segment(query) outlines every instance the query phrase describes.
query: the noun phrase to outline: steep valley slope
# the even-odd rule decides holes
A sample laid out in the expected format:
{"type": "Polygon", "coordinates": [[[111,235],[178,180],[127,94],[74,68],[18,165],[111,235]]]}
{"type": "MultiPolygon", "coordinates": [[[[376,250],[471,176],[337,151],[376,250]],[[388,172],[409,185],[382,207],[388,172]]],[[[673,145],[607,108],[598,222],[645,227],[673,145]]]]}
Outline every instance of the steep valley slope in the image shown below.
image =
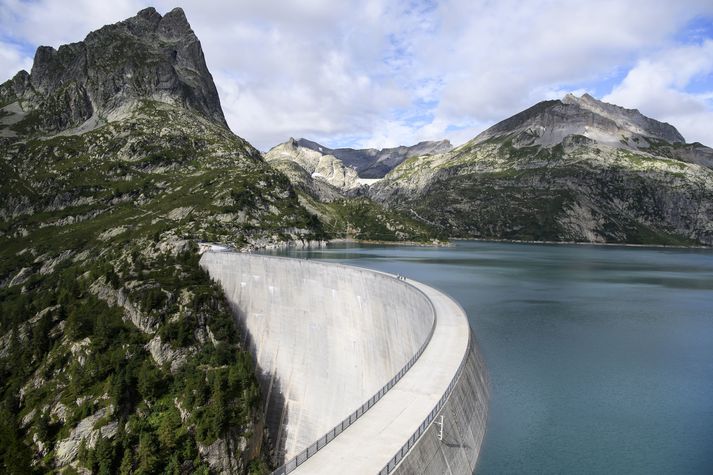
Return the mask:
{"type": "Polygon", "coordinates": [[[465,144],[445,153],[407,159],[369,189],[369,196],[389,206],[413,215],[439,227],[449,236],[521,240],[693,245],[713,245],[713,150],[698,143],[688,144],[673,126],[646,117],[638,112],[599,101],[586,94],[580,98],[570,95],[561,100],[543,102],[495,125],[465,144]]]}
{"type": "Polygon", "coordinates": [[[276,169],[285,174],[295,188],[300,202],[311,213],[318,217],[324,228],[331,236],[368,241],[439,243],[447,236],[430,225],[399,211],[377,203],[367,196],[369,178],[364,181],[355,167],[346,164],[332,153],[349,153],[363,158],[362,164],[368,165],[374,157],[386,157],[398,152],[400,159],[405,159],[409,150],[424,152],[435,149],[451,149],[441,143],[423,143],[413,147],[400,147],[396,149],[385,149],[381,151],[344,149],[333,150],[303,139],[295,140],[290,138],[287,142],[277,145],[263,155],[265,160],[276,169]]]}

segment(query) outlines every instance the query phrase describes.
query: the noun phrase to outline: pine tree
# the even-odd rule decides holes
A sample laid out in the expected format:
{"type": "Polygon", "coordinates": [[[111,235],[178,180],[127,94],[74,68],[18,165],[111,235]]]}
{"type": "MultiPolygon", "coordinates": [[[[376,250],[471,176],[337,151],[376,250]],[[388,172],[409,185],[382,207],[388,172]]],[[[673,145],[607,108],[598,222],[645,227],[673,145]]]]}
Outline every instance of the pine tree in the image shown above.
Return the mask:
{"type": "Polygon", "coordinates": [[[181,421],[179,416],[175,409],[172,409],[162,414],[158,429],[158,438],[162,447],[171,451],[176,447],[176,440],[181,421]]]}
{"type": "Polygon", "coordinates": [[[31,468],[32,454],[29,448],[23,442],[17,431],[17,426],[13,415],[4,409],[0,409],[0,467],[7,475],[17,475],[32,474],[31,468]]]}
{"type": "Polygon", "coordinates": [[[49,349],[50,345],[50,340],[49,335],[52,325],[50,314],[45,313],[34,326],[32,332],[32,344],[35,358],[42,359],[49,349]]]}
{"type": "Polygon", "coordinates": [[[178,458],[177,454],[171,455],[168,465],[165,468],[163,473],[170,475],[181,475],[181,465],[178,458]]]}
{"type": "Polygon", "coordinates": [[[91,469],[93,464],[92,456],[90,458],[90,451],[88,448],[87,443],[85,438],[82,438],[79,445],[77,454],[77,458],[80,464],[81,464],[87,468],[91,469]]]}
{"type": "Polygon", "coordinates": [[[121,464],[119,470],[120,475],[131,475],[133,468],[133,453],[132,448],[128,447],[124,450],[121,464]]]}
{"type": "Polygon", "coordinates": [[[36,433],[39,439],[43,441],[47,441],[49,433],[49,418],[46,411],[41,413],[37,420],[36,427],[36,433]]]}
{"type": "Polygon", "coordinates": [[[157,446],[154,434],[151,432],[143,432],[140,436],[138,451],[138,462],[137,473],[146,474],[153,473],[158,464],[158,456],[157,446]]]}
{"type": "Polygon", "coordinates": [[[95,466],[97,475],[111,475],[113,472],[112,468],[114,455],[114,450],[110,440],[100,435],[95,445],[93,465],[95,466]]]}
{"type": "Polygon", "coordinates": [[[215,437],[219,437],[224,433],[227,428],[227,423],[225,397],[222,382],[221,374],[219,373],[215,375],[212,390],[212,398],[210,406],[210,418],[212,422],[212,432],[215,437]]]}
{"type": "Polygon", "coordinates": [[[149,359],[145,360],[140,369],[138,375],[138,388],[142,396],[149,401],[154,401],[159,396],[161,389],[160,387],[162,382],[160,371],[149,359]]]}

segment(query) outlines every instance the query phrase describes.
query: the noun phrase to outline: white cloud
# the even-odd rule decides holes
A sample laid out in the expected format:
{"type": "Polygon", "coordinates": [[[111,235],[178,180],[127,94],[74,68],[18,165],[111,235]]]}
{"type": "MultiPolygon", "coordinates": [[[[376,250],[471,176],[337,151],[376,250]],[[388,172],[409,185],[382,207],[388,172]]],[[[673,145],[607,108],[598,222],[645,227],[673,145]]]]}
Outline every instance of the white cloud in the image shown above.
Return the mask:
{"type": "Polygon", "coordinates": [[[9,71],[8,77],[12,76],[17,72],[23,69],[29,71],[32,64],[31,58],[27,57],[17,45],[10,43],[0,41],[0,71],[9,71]]]}
{"type": "Polygon", "coordinates": [[[713,145],[713,104],[710,90],[702,93],[694,93],[686,92],[686,88],[693,80],[713,74],[713,38],[696,45],[689,45],[670,48],[640,60],[628,73],[624,79],[603,99],[626,107],[639,109],[643,114],[668,122],[677,127],[688,141],[699,141],[708,145],[713,145]]]}
{"type": "Polygon", "coordinates": [[[438,114],[451,118],[461,116],[496,121],[542,99],[538,91],[599,79],[647,49],[660,47],[699,10],[683,2],[659,2],[654,6],[650,2],[628,1],[600,1],[594,7],[591,3],[567,1],[527,2],[504,0],[496,2],[472,2],[465,0],[453,0],[442,4],[438,10],[442,19],[438,34],[420,48],[422,62],[432,75],[442,74],[446,81],[438,114]]]}
{"type": "Polygon", "coordinates": [[[60,0],[40,0],[36,1],[16,0],[3,0],[0,9],[0,22],[4,35],[28,42],[34,47],[42,45],[57,47],[63,44],[79,41],[91,31],[133,15],[144,6],[141,0],[113,0],[109,1],[81,0],[64,1],[60,0]]]}
{"type": "Polygon", "coordinates": [[[263,150],[291,136],[326,139],[328,145],[341,145],[336,140],[349,140],[373,133],[375,125],[392,110],[410,106],[410,94],[392,76],[393,69],[386,59],[393,46],[390,42],[391,24],[398,24],[399,11],[391,9],[385,1],[316,2],[304,10],[301,3],[287,3],[278,8],[270,7],[264,2],[251,2],[238,5],[224,5],[217,23],[213,12],[184,5],[187,15],[203,44],[208,63],[215,76],[228,122],[234,130],[263,150]]]}
{"type": "MultiPolygon", "coordinates": [[[[233,130],[263,150],[291,136],[324,140],[328,146],[355,145],[391,146],[426,139],[450,138],[456,144],[477,135],[483,128],[541,100],[556,97],[573,88],[608,80],[615,71],[625,70],[645,58],[672,47],[675,35],[694,17],[713,13],[710,0],[683,0],[678,2],[633,0],[604,0],[595,3],[563,0],[519,1],[444,0],[440,3],[380,0],[294,0],[183,1],[161,0],[152,3],[162,14],[179,4],[202,42],[208,65],[216,80],[226,117],[233,130]]],[[[33,46],[81,40],[89,30],[126,18],[149,4],[144,0],[115,0],[106,3],[89,0],[3,0],[0,4],[0,26],[6,38],[33,46]]],[[[10,50],[0,44],[0,74],[10,77],[28,59],[4,60],[10,50]]],[[[682,87],[674,82],[670,88],[681,93],[682,87]]],[[[693,108],[686,120],[695,124],[693,108]]],[[[702,105],[701,97],[694,97],[694,105],[702,105]]]]}

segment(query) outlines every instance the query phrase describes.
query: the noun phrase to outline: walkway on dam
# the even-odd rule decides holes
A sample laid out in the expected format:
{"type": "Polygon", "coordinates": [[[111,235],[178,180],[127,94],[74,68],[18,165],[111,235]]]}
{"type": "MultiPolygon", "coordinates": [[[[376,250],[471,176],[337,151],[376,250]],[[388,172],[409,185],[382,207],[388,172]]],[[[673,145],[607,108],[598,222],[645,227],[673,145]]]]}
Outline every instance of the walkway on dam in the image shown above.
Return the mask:
{"type": "Polygon", "coordinates": [[[293,474],[319,474],[362,475],[377,474],[417,430],[447,390],[467,352],[470,333],[467,317],[461,307],[449,297],[435,289],[409,279],[407,282],[419,289],[432,301],[436,312],[436,326],[430,342],[421,356],[412,367],[384,397],[345,431],[294,470],[293,474]]]}

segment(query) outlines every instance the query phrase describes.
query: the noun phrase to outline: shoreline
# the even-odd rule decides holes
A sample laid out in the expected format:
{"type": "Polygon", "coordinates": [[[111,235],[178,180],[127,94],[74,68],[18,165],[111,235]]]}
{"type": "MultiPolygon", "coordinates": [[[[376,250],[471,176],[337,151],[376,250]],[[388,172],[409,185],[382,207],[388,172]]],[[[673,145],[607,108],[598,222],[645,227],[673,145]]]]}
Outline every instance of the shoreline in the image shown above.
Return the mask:
{"type": "Polygon", "coordinates": [[[395,241],[373,240],[360,240],[356,239],[334,238],[326,241],[327,245],[332,244],[346,244],[350,243],[379,245],[390,246],[422,247],[454,247],[455,244],[449,241],[426,242],[410,241],[395,241]]]}
{"type": "Polygon", "coordinates": [[[713,246],[699,245],[680,245],[658,244],[613,243],[611,242],[586,242],[574,241],[520,240],[489,238],[460,238],[453,237],[448,240],[455,241],[471,241],[501,243],[526,244],[568,245],[589,246],[618,247],[653,248],[688,249],[694,249],[713,250],[713,246]]]}
{"type": "Polygon", "coordinates": [[[450,248],[455,247],[457,241],[468,242],[466,241],[482,242],[520,244],[556,245],[573,246],[590,246],[636,248],[667,249],[713,250],[713,246],[699,245],[640,244],[630,243],[596,242],[533,240],[500,239],[494,238],[452,237],[445,241],[428,242],[408,241],[366,240],[338,238],[321,241],[302,242],[298,241],[283,241],[276,245],[257,246],[250,248],[234,248],[240,252],[271,251],[290,248],[303,250],[325,248],[331,245],[347,244],[398,247],[419,247],[450,248]]]}

